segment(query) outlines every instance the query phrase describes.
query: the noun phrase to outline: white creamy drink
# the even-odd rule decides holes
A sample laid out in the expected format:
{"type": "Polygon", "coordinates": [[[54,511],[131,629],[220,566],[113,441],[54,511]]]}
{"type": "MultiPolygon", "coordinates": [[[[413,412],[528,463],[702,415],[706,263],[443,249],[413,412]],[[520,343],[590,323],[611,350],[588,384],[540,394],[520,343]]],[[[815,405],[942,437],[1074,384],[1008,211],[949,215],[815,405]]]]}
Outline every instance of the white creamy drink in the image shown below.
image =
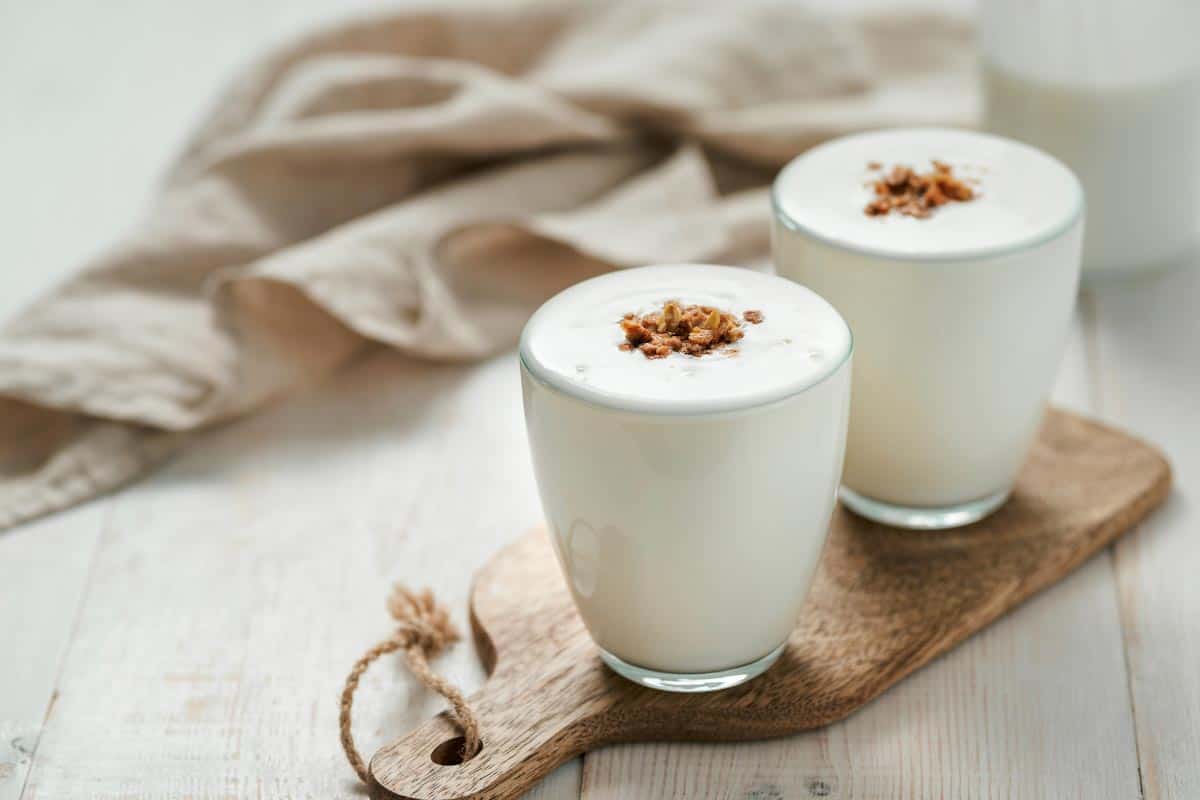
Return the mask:
{"type": "Polygon", "coordinates": [[[842,500],[859,513],[896,526],[934,528],[966,524],[994,510],[1006,498],[1037,429],[1062,350],[1077,288],[1083,202],[1078,181],[1061,163],[1031,147],[989,135],[954,130],[916,129],[877,132],[847,137],[816,147],[786,166],[775,182],[774,256],[779,273],[813,289],[834,304],[855,331],[857,353],[842,500]],[[913,168],[913,176],[942,175],[960,182],[971,198],[916,212],[867,213],[867,205],[892,194],[887,182],[897,166],[913,168]]]}
{"type": "Polygon", "coordinates": [[[542,501],[564,572],[582,617],[608,663],[622,675],[658,688],[697,692],[735,685],[763,671],[777,656],[795,624],[824,543],[841,470],[848,408],[851,337],[839,313],[813,292],[776,276],[730,267],[675,265],[619,271],[575,285],[548,301],[527,323],[520,346],[527,427],[542,501]],[[677,352],[655,359],[628,345],[622,317],[652,314],[672,301],[681,307],[708,306],[741,321],[738,340],[700,356],[677,352]]]}
{"type": "Polygon", "coordinates": [[[1087,196],[1088,222],[1083,249],[1084,280],[1131,275],[1178,265],[1194,254],[1200,229],[1200,49],[1194,41],[1200,29],[1200,5],[1190,0],[1123,0],[1095,9],[1057,0],[1040,3],[1033,16],[1016,13],[1010,3],[988,0],[980,8],[987,129],[1036,146],[1065,162],[1080,178],[1087,196]]]}

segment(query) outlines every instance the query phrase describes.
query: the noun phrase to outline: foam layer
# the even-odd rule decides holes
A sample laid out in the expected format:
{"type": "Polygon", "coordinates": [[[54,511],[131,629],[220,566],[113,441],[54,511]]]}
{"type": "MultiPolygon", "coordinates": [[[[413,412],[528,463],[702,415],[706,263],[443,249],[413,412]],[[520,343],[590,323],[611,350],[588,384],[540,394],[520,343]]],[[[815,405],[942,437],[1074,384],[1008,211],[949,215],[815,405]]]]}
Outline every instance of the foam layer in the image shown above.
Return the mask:
{"type": "Polygon", "coordinates": [[[851,349],[850,329],[832,306],[810,290],[780,277],[737,268],[699,265],[671,265],[622,270],[579,283],[551,299],[532,316],[522,335],[520,350],[522,360],[534,377],[564,392],[601,405],[640,412],[678,414],[722,412],[771,402],[801,391],[830,375],[844,363],[851,349]],[[763,311],[764,322],[744,325],[745,337],[730,348],[697,358],[676,353],[658,360],[618,349],[624,339],[618,323],[626,312],[648,313],[669,300],[717,307],[740,316],[746,309],[763,311]]]}
{"type": "Polygon", "coordinates": [[[772,195],[776,210],[786,225],[847,249],[912,258],[940,258],[961,257],[1013,249],[1043,241],[1066,228],[1082,211],[1082,191],[1076,177],[1064,164],[1036,149],[1014,141],[975,132],[945,129],[907,129],[875,132],[841,138],[812,149],[790,163],[777,177],[772,195]],[[932,159],[950,163],[957,177],[972,181],[978,196],[970,202],[946,204],[924,220],[897,214],[869,217],[862,210],[874,195],[869,184],[878,173],[867,168],[870,162],[880,162],[886,169],[901,163],[923,172],[930,169],[932,159]]]}

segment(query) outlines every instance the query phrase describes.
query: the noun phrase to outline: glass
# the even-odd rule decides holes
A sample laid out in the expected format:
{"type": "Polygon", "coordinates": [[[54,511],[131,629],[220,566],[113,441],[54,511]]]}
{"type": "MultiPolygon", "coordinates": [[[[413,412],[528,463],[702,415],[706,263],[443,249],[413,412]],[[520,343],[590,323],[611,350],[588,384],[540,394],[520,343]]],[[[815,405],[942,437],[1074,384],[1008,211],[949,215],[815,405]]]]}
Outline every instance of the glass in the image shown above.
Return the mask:
{"type": "Polygon", "coordinates": [[[987,130],[1035,145],[1060,159],[1076,172],[1084,187],[1089,217],[1083,247],[1083,279],[1089,283],[1147,273],[1184,263],[1195,254],[1200,220],[1200,50],[1194,40],[1200,28],[1200,4],[1190,0],[1110,0],[1101,4],[1061,0],[984,0],[980,5],[983,79],[987,130]]]}
{"type": "Polygon", "coordinates": [[[1024,145],[969,131],[913,129],[862,133],[827,143],[797,158],[775,180],[773,254],[778,273],[812,289],[835,306],[855,332],[856,352],[846,457],[840,497],[845,505],[863,517],[897,527],[926,530],[959,527],[986,517],[1005,502],[1039,426],[1065,342],[1078,284],[1083,217],[1079,184],[1062,165],[1024,145]],[[983,181],[980,199],[934,212],[948,217],[879,219],[864,216],[859,178],[869,152],[889,163],[914,163],[918,152],[927,158],[980,156],[993,182],[983,181]],[[981,224],[1010,220],[1009,205],[984,206],[990,189],[1016,191],[1005,201],[1023,208],[1024,181],[1037,169],[1044,184],[1033,190],[1045,204],[1039,227],[1019,228],[1010,244],[981,224]],[[898,249],[915,241],[934,250],[898,249]],[[997,244],[978,247],[986,234],[997,244]]]}
{"type": "Polygon", "coordinates": [[[738,685],[762,673],[777,659],[794,627],[824,548],[842,466],[849,402],[851,356],[849,351],[818,381],[780,400],[710,413],[680,413],[669,404],[606,402],[545,381],[523,338],[520,359],[526,424],[538,487],[557,556],[579,613],[608,666],[625,678],[655,689],[680,692],[712,691],[738,685]]]}

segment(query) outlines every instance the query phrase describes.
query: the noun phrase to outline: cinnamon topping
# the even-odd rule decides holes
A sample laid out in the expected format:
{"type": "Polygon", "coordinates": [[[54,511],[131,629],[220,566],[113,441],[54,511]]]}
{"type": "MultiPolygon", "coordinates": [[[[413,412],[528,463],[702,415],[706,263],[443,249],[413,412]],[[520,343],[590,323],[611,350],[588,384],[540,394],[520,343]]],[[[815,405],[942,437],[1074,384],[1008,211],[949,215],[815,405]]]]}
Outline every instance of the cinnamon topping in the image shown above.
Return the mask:
{"type": "MultiPolygon", "coordinates": [[[[953,174],[953,167],[944,161],[932,160],[933,170],[925,173],[918,173],[908,166],[896,165],[887,173],[879,177],[871,184],[876,196],[863,210],[869,216],[883,216],[893,211],[916,218],[927,218],[936,208],[951,202],[968,202],[975,198],[974,190],[953,174]]],[[[872,162],[867,166],[874,171],[883,168],[878,162],[872,162]]]]}
{"type": "MultiPolygon", "coordinates": [[[[626,338],[620,346],[621,350],[630,351],[636,348],[648,358],[663,358],[676,351],[693,356],[702,356],[740,340],[744,335],[741,322],[732,314],[707,306],[693,305],[681,306],[678,302],[668,301],[660,311],[651,312],[640,317],[632,313],[627,313],[619,323],[626,338]]],[[[757,325],[763,321],[762,311],[748,310],[742,314],[746,322],[757,325]]]]}

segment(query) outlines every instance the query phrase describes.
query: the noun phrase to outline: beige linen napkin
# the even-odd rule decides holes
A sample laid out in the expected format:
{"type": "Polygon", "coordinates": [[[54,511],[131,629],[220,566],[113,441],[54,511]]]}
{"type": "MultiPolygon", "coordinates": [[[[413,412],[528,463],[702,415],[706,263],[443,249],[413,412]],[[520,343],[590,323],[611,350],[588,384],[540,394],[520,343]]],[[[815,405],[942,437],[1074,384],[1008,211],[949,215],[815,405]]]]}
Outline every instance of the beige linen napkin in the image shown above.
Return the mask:
{"type": "Polygon", "coordinates": [[[475,359],[512,345],[524,319],[546,297],[572,282],[607,269],[654,261],[737,260],[765,254],[769,213],[764,187],[780,164],[817,141],[849,130],[898,124],[967,124],[975,115],[970,27],[962,15],[911,0],[888,11],[779,1],[538,2],[400,11],[318,32],[269,56],[235,81],[172,169],[143,222],[123,241],[10,323],[0,332],[0,528],[78,502],[136,477],[182,444],[190,432],[245,413],[300,381],[328,372],[371,343],[431,359],[475,359]]]}

